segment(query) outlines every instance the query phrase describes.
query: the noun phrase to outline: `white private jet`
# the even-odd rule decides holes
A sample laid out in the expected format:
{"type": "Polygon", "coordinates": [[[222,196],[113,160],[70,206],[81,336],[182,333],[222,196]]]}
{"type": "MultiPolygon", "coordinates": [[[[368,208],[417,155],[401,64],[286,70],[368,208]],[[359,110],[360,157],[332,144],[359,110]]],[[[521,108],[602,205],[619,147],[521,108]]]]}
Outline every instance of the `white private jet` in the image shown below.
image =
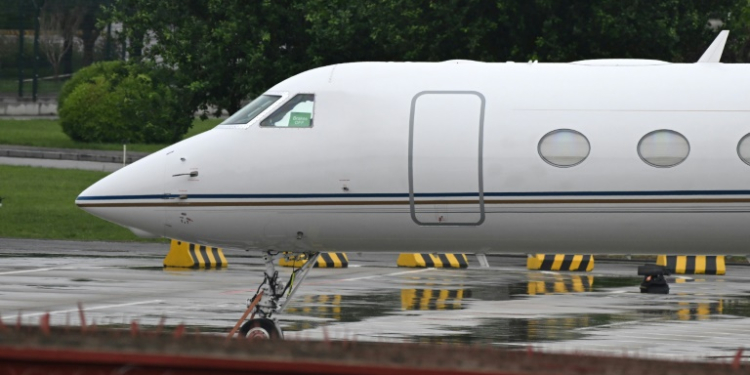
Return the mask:
{"type": "Polygon", "coordinates": [[[565,63],[486,63],[456,60],[437,63],[379,62],[341,64],[309,70],[279,83],[212,130],[163,149],[108,176],[81,193],[75,204],[94,215],[134,230],[135,234],[161,236],[190,242],[263,251],[267,265],[262,298],[255,308],[259,318],[248,321],[241,332],[260,331],[266,336],[282,336],[273,315],[285,306],[283,288],[274,269],[274,255],[281,251],[313,255],[320,252],[436,252],[626,254],[746,254],[750,236],[750,64],[719,64],[727,32],[723,31],[697,64],[676,64],[652,60],[594,60],[565,63]]]}

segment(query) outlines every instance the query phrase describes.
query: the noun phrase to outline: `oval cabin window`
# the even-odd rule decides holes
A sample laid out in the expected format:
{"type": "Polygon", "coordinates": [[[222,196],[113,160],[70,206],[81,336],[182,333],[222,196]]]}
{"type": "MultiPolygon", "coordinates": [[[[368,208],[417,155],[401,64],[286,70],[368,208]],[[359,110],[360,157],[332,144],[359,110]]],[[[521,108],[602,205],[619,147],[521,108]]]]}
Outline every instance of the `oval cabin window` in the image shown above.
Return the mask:
{"type": "Polygon", "coordinates": [[[737,148],[738,154],[742,161],[749,165],[750,165],[750,134],[746,134],[740,141],[737,148]]]}
{"type": "Polygon", "coordinates": [[[577,131],[566,129],[559,129],[546,134],[539,142],[538,151],[543,160],[552,165],[558,167],[571,167],[579,164],[585,160],[589,154],[590,150],[590,145],[586,137],[577,131]]]}
{"type": "Polygon", "coordinates": [[[642,160],[648,164],[655,167],[670,167],[675,166],[683,162],[688,156],[690,149],[689,143],[685,137],[679,133],[669,130],[658,130],[647,134],[641,139],[638,145],[638,153],[642,160]]]}

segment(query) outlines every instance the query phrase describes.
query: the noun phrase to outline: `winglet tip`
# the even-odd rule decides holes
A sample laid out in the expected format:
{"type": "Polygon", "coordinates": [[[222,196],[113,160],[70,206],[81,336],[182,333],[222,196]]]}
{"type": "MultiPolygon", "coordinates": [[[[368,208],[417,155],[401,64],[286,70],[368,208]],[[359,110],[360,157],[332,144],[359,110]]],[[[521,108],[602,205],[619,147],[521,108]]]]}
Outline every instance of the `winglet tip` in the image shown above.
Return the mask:
{"type": "Polygon", "coordinates": [[[698,61],[698,63],[719,63],[729,34],[729,30],[722,30],[701,57],[698,61]]]}

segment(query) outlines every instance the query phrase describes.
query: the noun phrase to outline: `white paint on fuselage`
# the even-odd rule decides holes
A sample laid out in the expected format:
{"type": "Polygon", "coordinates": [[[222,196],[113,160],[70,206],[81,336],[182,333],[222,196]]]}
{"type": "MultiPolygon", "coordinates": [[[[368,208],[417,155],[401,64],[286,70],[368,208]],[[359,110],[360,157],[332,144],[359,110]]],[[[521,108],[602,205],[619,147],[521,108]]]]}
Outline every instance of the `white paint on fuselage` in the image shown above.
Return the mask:
{"type": "MultiPolygon", "coordinates": [[[[169,147],[110,176],[83,192],[76,202],[94,214],[119,224],[187,241],[223,246],[285,250],[416,252],[501,252],[713,254],[746,253],[750,232],[750,167],[737,157],[737,144],[750,130],[750,66],[743,64],[606,64],[586,62],[567,64],[446,63],[355,63],[320,68],[292,77],[268,91],[287,93],[286,101],[298,93],[315,93],[314,124],[313,128],[260,128],[258,117],[246,126],[222,126],[169,147]],[[422,206],[445,219],[441,226],[419,226],[411,217],[409,203],[409,132],[412,99],[424,91],[473,91],[485,97],[482,167],[485,220],[478,226],[451,226],[451,221],[476,208],[476,203],[422,206]],[[574,129],[588,138],[592,150],[586,160],[573,168],[557,168],[541,160],[536,147],[544,134],[557,129],[574,129]],[[674,168],[654,168],[638,158],[637,145],[642,136],[659,128],[677,131],[690,141],[690,156],[674,168]],[[91,196],[145,195],[151,198],[85,200],[91,196]],[[172,175],[199,171],[198,177],[172,175]],[[94,202],[102,207],[84,207],[94,202]]],[[[433,169],[440,186],[429,186],[430,191],[462,194],[467,177],[445,173],[467,165],[445,140],[443,127],[456,124],[436,123],[433,135],[453,158],[441,158],[446,167],[433,169]]],[[[431,136],[422,126],[417,136],[431,136]]],[[[431,138],[419,138],[420,144],[431,143],[431,138]]]]}

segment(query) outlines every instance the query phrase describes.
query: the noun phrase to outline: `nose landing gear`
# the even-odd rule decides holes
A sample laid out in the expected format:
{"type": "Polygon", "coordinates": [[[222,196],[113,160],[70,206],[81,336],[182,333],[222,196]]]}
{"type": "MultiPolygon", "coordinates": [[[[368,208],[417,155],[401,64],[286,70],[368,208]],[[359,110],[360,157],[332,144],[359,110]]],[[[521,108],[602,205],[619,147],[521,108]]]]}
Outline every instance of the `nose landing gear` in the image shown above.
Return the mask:
{"type": "Polygon", "coordinates": [[[293,270],[287,285],[280,282],[278,272],[275,268],[275,259],[279,252],[267,251],[264,257],[265,266],[264,279],[253,298],[248,299],[248,307],[251,307],[253,302],[260,293],[261,299],[254,307],[252,317],[243,324],[239,330],[240,334],[249,339],[283,339],[283,333],[274,314],[282,312],[306,277],[312,267],[316,264],[319,253],[306,253],[308,261],[301,267],[293,270]]]}

